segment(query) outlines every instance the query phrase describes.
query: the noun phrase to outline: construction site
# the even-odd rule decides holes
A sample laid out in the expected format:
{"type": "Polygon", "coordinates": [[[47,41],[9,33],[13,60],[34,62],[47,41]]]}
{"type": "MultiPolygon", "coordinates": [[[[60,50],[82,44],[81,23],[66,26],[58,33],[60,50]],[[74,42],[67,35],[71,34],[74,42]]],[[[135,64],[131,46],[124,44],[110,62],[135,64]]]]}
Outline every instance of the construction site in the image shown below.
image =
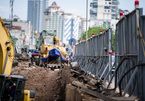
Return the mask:
{"type": "MultiPolygon", "coordinates": [[[[55,31],[52,33],[46,30],[40,32],[35,45],[31,45],[31,47],[18,46],[19,42],[15,43],[14,39],[20,40],[13,37],[11,29],[14,28],[12,24],[5,20],[0,17],[0,101],[145,101],[145,59],[145,15],[143,15],[143,8],[139,8],[139,1],[135,0],[135,9],[127,14],[120,12],[120,17],[117,23],[115,33],[111,27],[101,30],[99,34],[92,33],[91,37],[88,37],[87,32],[83,35],[86,35],[86,39],[76,40],[71,34],[71,38],[69,41],[69,47],[63,43],[55,31]],[[115,37],[114,51],[112,51],[113,43],[113,34],[115,37]]],[[[51,8],[59,8],[54,1],[50,7],[51,8]]],[[[13,6],[13,1],[15,0],[10,0],[11,6],[13,6]]],[[[16,29],[19,28],[15,26],[15,30],[16,29]]],[[[48,11],[43,13],[49,13],[48,11]]],[[[12,10],[12,14],[13,14],[13,7],[12,10]]],[[[25,41],[23,39],[23,44],[25,41]]],[[[87,29],[87,22],[86,27],[87,29]]]]}

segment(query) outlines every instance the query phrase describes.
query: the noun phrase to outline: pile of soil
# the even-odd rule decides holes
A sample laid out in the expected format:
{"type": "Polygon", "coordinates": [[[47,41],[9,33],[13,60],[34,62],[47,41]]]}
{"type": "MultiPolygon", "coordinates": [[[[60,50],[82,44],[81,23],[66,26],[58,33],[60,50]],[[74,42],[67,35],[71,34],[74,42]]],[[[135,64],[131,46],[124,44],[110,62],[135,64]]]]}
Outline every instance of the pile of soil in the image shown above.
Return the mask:
{"type": "Polygon", "coordinates": [[[29,62],[22,62],[18,64],[18,67],[13,68],[12,71],[12,75],[21,75],[25,77],[27,79],[25,85],[25,89],[32,90],[36,91],[35,92],[35,101],[61,101],[61,75],[60,70],[58,70],[52,71],[47,68],[40,67],[36,66],[29,66],[29,62]]]}

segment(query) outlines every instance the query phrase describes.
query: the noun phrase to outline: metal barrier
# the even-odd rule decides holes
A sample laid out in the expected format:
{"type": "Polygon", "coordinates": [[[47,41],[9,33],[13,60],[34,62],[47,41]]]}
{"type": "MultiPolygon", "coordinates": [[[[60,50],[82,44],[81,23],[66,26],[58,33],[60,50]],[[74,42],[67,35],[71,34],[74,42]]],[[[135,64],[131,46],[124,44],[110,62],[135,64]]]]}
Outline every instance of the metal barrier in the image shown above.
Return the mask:
{"type": "Polygon", "coordinates": [[[97,78],[102,79],[102,78],[106,79],[110,79],[104,74],[108,73],[108,71],[111,67],[112,62],[111,61],[112,59],[110,54],[110,60],[109,58],[109,50],[110,50],[111,50],[112,34],[112,29],[108,28],[110,29],[107,30],[102,34],[94,36],[94,37],[87,40],[88,46],[87,44],[86,46],[86,41],[84,41],[76,45],[75,57],[75,61],[77,61],[80,67],[85,71],[86,71],[86,74],[94,74],[97,78]],[[105,47],[108,51],[104,51],[104,49],[105,47]],[[86,58],[86,53],[87,55],[87,61],[86,58]],[[86,66],[86,61],[87,63],[87,69],[86,66]],[[109,49],[109,46],[111,48],[109,49]],[[85,47],[87,46],[87,48],[85,47]],[[86,52],[87,50],[87,54],[86,52]]]}
{"type": "MultiPolygon", "coordinates": [[[[113,94],[112,92],[112,96],[113,96],[117,87],[119,87],[120,91],[120,95],[124,97],[127,92],[130,96],[133,95],[137,96],[142,101],[144,101],[145,99],[145,87],[142,85],[145,85],[145,77],[144,79],[145,74],[145,70],[143,67],[145,60],[144,48],[145,44],[144,40],[145,34],[145,17],[141,15],[143,14],[143,13],[142,9],[137,9],[135,10],[127,15],[126,15],[118,22],[116,26],[115,43],[115,53],[116,69],[114,74],[115,78],[115,88],[113,94]],[[122,94],[121,90],[125,91],[122,94]]],[[[109,85],[108,86],[109,88],[109,85]]]]}
{"type": "Polygon", "coordinates": [[[104,78],[104,82],[106,79],[109,80],[109,84],[107,86],[107,90],[113,80],[114,77],[115,79],[115,87],[112,92],[111,96],[113,96],[115,92],[117,87],[119,87],[120,94],[123,98],[128,92],[129,96],[134,95],[138,97],[140,101],[145,101],[145,67],[145,16],[143,16],[143,10],[138,8],[137,9],[126,15],[118,22],[116,26],[115,43],[115,71],[113,75],[112,75],[110,80],[108,77],[113,67],[113,65],[111,68],[111,56],[109,60],[109,53],[104,51],[104,46],[108,49],[110,45],[109,44],[110,39],[109,35],[111,36],[112,32],[112,28],[107,30],[102,34],[98,35],[88,40],[88,45],[86,49],[86,41],[83,42],[76,45],[76,48],[75,59],[83,70],[86,71],[86,74],[94,74],[97,78],[101,79],[104,78]],[[86,66],[86,61],[87,63],[87,68],[85,68],[86,66]],[[87,52],[86,54],[86,50],[87,48],[87,52]]]}

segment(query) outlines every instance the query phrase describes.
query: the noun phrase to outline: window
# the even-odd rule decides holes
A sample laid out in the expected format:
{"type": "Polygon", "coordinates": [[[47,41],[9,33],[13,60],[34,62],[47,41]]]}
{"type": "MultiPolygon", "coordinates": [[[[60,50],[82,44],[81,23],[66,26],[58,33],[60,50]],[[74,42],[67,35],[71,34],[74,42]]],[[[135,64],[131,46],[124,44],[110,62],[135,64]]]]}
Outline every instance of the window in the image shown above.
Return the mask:
{"type": "Polygon", "coordinates": [[[110,10],[107,11],[110,12],[110,10]]]}
{"type": "Polygon", "coordinates": [[[97,5],[93,5],[93,8],[97,8],[97,5]]]}
{"type": "Polygon", "coordinates": [[[110,9],[111,6],[104,6],[104,9],[110,9]]]}
{"type": "Polygon", "coordinates": [[[46,36],[45,39],[45,43],[43,44],[48,45],[52,45],[53,43],[53,38],[50,36],[46,36]]]}
{"type": "Polygon", "coordinates": [[[107,2],[104,3],[107,4],[107,2]]]}
{"type": "Polygon", "coordinates": [[[112,5],[116,5],[117,3],[116,2],[112,2],[112,5]]]}
{"type": "Polygon", "coordinates": [[[21,81],[17,80],[20,81],[16,84],[18,84],[17,87],[16,91],[14,92],[16,92],[15,95],[15,99],[16,101],[20,101],[20,99],[23,99],[24,95],[23,90],[24,92],[24,87],[25,81],[21,81]]]}
{"type": "Polygon", "coordinates": [[[112,12],[114,12],[116,11],[112,9],[112,12]]]}
{"type": "Polygon", "coordinates": [[[116,6],[112,6],[112,9],[116,9],[116,6]]]}
{"type": "Polygon", "coordinates": [[[111,4],[111,2],[108,3],[111,4]]]}

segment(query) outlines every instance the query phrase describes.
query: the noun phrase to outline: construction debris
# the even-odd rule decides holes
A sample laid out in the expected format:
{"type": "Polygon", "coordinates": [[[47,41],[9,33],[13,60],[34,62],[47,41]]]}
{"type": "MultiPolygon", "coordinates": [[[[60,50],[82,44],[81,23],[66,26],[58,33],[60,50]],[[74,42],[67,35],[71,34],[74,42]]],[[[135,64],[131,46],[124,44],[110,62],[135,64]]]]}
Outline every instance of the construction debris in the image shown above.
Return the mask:
{"type": "Polygon", "coordinates": [[[34,90],[36,94],[35,101],[117,101],[115,100],[122,101],[133,101],[137,98],[136,97],[132,97],[124,98],[116,96],[117,97],[110,97],[109,94],[111,91],[104,90],[103,83],[99,80],[97,80],[89,76],[86,76],[84,72],[77,67],[74,68],[66,66],[62,70],[60,69],[56,69],[53,71],[52,72],[49,68],[45,68],[34,65],[30,65],[30,62],[22,61],[22,62],[18,64],[19,65],[12,69],[12,74],[15,75],[21,75],[25,77],[27,79],[25,87],[29,90],[34,90]]]}

